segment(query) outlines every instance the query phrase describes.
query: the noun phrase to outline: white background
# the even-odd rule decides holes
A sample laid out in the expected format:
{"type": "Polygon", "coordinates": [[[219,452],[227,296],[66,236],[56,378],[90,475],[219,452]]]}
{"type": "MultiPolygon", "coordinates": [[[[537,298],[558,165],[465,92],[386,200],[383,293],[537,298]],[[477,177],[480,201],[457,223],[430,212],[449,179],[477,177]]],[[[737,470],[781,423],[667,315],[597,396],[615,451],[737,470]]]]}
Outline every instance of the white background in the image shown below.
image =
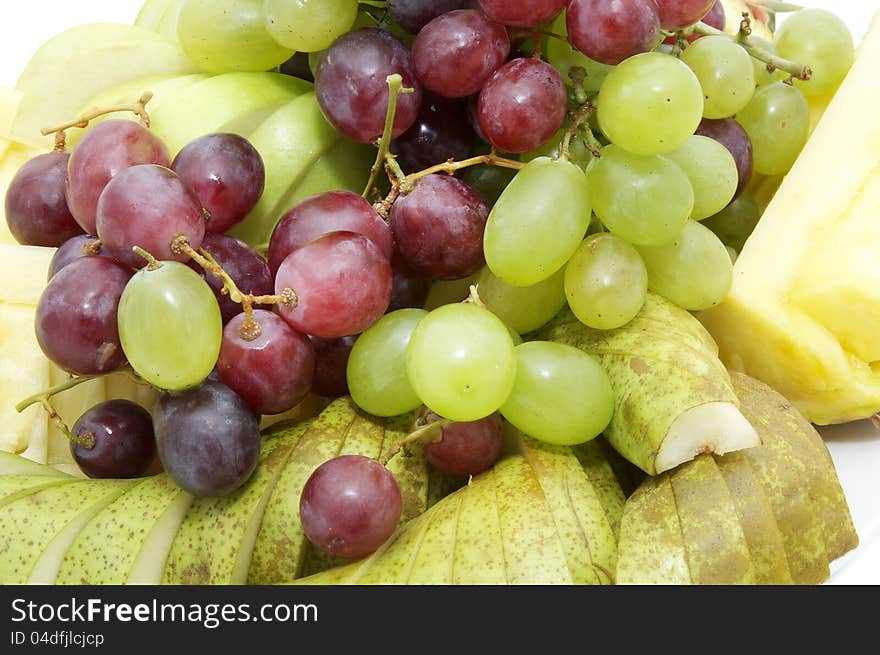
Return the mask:
{"type": "MultiPolygon", "coordinates": [[[[852,510],[854,519],[862,544],[856,551],[832,565],[834,584],[880,584],[880,433],[868,421],[823,430],[835,460],[841,480],[852,510]]],[[[140,0],[6,0],[0,10],[0,86],[14,86],[16,79],[32,54],[45,40],[71,26],[91,22],[133,22],[141,5],[140,0]]],[[[833,11],[846,21],[858,43],[866,32],[872,16],[880,11],[880,0],[791,0],[805,6],[826,8],[833,11]]]]}

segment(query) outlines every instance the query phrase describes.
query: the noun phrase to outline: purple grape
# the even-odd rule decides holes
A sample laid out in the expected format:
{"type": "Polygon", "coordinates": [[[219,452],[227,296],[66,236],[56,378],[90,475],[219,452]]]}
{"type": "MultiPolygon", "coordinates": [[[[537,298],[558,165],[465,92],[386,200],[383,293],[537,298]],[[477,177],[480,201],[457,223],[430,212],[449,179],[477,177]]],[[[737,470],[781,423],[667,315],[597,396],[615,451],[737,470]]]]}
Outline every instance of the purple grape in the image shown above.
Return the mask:
{"type": "Polygon", "coordinates": [[[660,25],[663,29],[673,31],[683,29],[692,25],[703,19],[711,10],[715,0],[656,0],[659,10],[660,25]]]}
{"type": "MultiPolygon", "coordinates": [[[[456,476],[467,476],[476,475],[488,469],[496,463],[500,455],[503,440],[502,423],[499,414],[495,413],[485,418],[471,422],[453,422],[442,427],[442,441],[425,445],[424,450],[428,462],[443,472],[456,476]]],[[[437,421],[442,417],[430,413],[427,417],[427,422],[437,421]]]]}
{"type": "Polygon", "coordinates": [[[103,249],[96,237],[83,234],[80,234],[67,240],[58,247],[50,262],[47,280],[51,280],[56,273],[77,259],[87,256],[106,256],[103,249]],[[96,248],[93,244],[98,244],[96,248]]]}
{"type": "Polygon", "coordinates": [[[615,66],[627,58],[653,49],[660,34],[660,20],[656,0],[618,0],[611,2],[604,0],[571,0],[566,11],[566,23],[569,40],[574,47],[595,61],[615,66]]]}
{"type": "MultiPolygon", "coordinates": [[[[716,0],[710,11],[701,21],[723,32],[726,28],[726,14],[723,3],[719,0],[716,0]]],[[[688,42],[692,42],[702,37],[703,35],[695,32],[687,36],[688,42]]],[[[676,41],[676,36],[670,36],[665,39],[663,43],[673,45],[676,41]]]]}
{"type": "Polygon", "coordinates": [[[310,67],[309,57],[309,53],[301,52],[296,52],[292,57],[280,65],[279,70],[280,73],[305,80],[309,82],[314,82],[314,77],[310,67]]]}
{"type": "Polygon", "coordinates": [[[316,365],[312,388],[313,393],[328,398],[335,398],[350,395],[347,380],[347,365],[350,353],[358,336],[348,336],[331,339],[326,339],[309,335],[315,353],[316,365]]]}
{"type": "Polygon", "coordinates": [[[704,119],[703,119],[697,129],[696,134],[712,138],[726,147],[731,153],[735,161],[739,177],[738,185],[734,198],[738,197],[746,187],[751,179],[753,172],[753,160],[752,143],[747,133],[733,118],[717,119],[704,119]]]}
{"type": "Polygon", "coordinates": [[[141,477],[147,472],[156,454],[156,446],[151,415],[146,409],[126,399],[116,399],[99,403],[85,412],[76,422],[71,430],[75,436],[82,437],[90,433],[95,439],[93,447],[89,448],[80,443],[70,441],[70,452],[82,471],[91,478],[114,478],[121,479],[141,477]]]}
{"type": "Polygon", "coordinates": [[[452,11],[462,9],[465,4],[465,0],[388,0],[388,9],[393,19],[406,31],[412,34],[416,34],[432,20],[441,15],[452,11]]]}
{"type": "Polygon", "coordinates": [[[485,13],[493,19],[506,25],[520,27],[534,27],[550,21],[566,6],[569,0],[480,0],[480,5],[485,13]]]}
{"type": "Polygon", "coordinates": [[[391,300],[386,313],[406,308],[420,308],[424,306],[431,286],[431,279],[418,274],[396,250],[391,262],[393,276],[391,300]]]}
{"type": "Polygon", "coordinates": [[[409,173],[416,172],[451,159],[458,160],[467,158],[470,154],[475,135],[469,124],[466,107],[463,102],[425,94],[417,120],[410,129],[392,142],[391,151],[395,154],[402,169],[409,173]]]}

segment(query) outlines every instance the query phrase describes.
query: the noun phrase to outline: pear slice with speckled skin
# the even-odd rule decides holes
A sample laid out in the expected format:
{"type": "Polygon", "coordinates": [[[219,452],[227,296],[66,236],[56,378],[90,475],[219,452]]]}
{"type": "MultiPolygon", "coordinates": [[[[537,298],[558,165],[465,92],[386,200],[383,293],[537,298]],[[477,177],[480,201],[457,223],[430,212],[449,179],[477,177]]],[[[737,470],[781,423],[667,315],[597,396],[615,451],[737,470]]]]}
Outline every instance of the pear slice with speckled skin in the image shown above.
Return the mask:
{"type": "Polygon", "coordinates": [[[11,474],[0,475],[0,507],[7,505],[23,497],[46,489],[78,480],[72,477],[58,477],[39,474],[11,474]]]}
{"type": "Polygon", "coordinates": [[[64,472],[47,465],[35,462],[21,456],[10,453],[4,451],[0,451],[0,476],[11,475],[29,475],[60,478],[74,479],[64,472]]]}

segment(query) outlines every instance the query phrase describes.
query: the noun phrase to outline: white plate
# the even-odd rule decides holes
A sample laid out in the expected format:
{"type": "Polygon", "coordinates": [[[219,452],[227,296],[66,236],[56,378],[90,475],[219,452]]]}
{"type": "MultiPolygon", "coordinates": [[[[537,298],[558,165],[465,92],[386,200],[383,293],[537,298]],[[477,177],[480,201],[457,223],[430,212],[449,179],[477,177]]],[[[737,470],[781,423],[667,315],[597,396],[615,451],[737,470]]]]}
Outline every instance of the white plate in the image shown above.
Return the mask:
{"type": "MultiPolygon", "coordinates": [[[[834,584],[880,584],[880,432],[867,421],[822,430],[835,461],[840,478],[851,508],[861,544],[857,550],[832,564],[833,577],[830,582],[834,584]]],[[[76,2],[68,0],[31,0],[27,2],[8,3],[12,7],[4,7],[0,21],[0,85],[13,87],[19,74],[36,48],[53,35],[71,26],[91,22],[133,22],[141,5],[141,0],[87,0],[76,2]]],[[[800,0],[800,5],[830,9],[846,21],[858,43],[866,32],[872,16],[880,10],[880,0],[800,0]]]]}

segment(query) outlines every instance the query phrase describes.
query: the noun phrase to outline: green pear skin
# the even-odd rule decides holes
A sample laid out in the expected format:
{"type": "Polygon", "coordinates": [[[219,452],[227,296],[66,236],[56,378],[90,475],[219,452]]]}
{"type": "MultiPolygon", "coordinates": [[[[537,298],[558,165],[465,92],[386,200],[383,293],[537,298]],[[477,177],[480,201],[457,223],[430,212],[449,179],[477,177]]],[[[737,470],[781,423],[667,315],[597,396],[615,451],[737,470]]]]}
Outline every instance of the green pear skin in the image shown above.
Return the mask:
{"type": "Polygon", "coordinates": [[[625,463],[626,467],[634,470],[638,470],[617,454],[604,439],[600,438],[573,447],[572,449],[589,481],[595,490],[603,506],[607,518],[615,538],[619,540],[620,530],[620,525],[627,496],[639,485],[634,485],[628,493],[624,490],[620,475],[616,471],[614,462],[625,463]]]}
{"type": "Polygon", "coordinates": [[[28,475],[76,479],[64,472],[49,466],[32,461],[24,457],[3,451],[0,451],[0,476],[11,475],[28,475]]]}

